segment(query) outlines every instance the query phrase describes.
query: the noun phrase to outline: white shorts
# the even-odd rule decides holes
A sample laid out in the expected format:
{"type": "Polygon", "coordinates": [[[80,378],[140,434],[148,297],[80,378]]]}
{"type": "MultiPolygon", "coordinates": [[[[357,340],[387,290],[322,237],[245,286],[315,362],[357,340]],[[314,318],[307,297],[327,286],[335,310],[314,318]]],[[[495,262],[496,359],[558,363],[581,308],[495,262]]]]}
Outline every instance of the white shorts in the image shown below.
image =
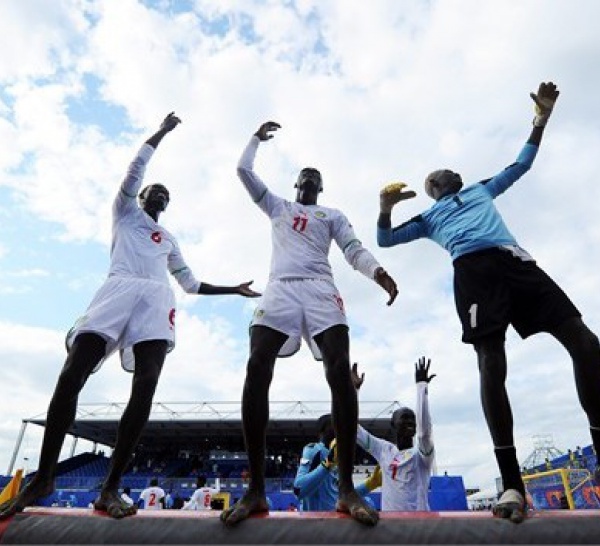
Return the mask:
{"type": "Polygon", "coordinates": [[[120,350],[122,367],[127,371],[134,372],[133,345],[143,341],[154,340],[167,340],[170,352],[175,346],[175,300],[173,292],[169,284],[147,279],[110,276],[96,293],[84,316],[80,317],[67,335],[66,343],[68,350],[79,333],[96,333],[107,341],[106,355],[93,371],[97,371],[106,359],[116,350],[120,350]]]}
{"type": "Polygon", "coordinates": [[[316,360],[322,360],[322,355],[313,338],[322,332],[335,325],[348,325],[342,299],[332,280],[322,279],[283,279],[269,282],[254,314],[251,326],[262,325],[284,333],[289,336],[279,353],[279,357],[286,357],[294,354],[299,350],[302,337],[307,342],[316,360]]]}

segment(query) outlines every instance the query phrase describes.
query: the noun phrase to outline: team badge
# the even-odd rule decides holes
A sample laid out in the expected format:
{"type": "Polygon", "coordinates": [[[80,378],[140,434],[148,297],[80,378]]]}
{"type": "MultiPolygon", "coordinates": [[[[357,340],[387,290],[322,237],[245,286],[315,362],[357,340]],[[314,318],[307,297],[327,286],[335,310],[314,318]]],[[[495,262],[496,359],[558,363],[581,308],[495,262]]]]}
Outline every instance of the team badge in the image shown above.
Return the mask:
{"type": "Polygon", "coordinates": [[[162,235],[161,233],[157,231],[158,232],[154,232],[151,234],[151,238],[155,243],[160,244],[162,240],[162,235]]]}
{"type": "Polygon", "coordinates": [[[325,218],[327,216],[325,212],[321,211],[318,211],[314,213],[314,216],[320,219],[325,218]]]}

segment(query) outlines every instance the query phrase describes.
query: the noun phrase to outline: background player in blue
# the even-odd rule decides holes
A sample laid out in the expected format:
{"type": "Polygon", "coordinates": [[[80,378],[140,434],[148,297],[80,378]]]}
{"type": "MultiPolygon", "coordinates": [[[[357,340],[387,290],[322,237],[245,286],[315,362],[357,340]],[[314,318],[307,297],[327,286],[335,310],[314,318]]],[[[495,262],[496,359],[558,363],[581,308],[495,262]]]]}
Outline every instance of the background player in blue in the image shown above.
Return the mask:
{"type": "Polygon", "coordinates": [[[73,340],[49,405],[38,471],[17,497],[0,506],[0,520],[8,517],[34,503],[37,498],[46,496],[54,492],[54,479],[58,460],[65,437],[75,417],[79,394],[90,376],[113,351],[131,351],[135,357],[122,366],[133,373],[132,387],[129,401],[120,421],[108,472],[94,506],[115,519],[135,514],[137,507],[128,505],[118,494],[121,477],[129,464],[140,435],[150,413],[153,397],[167,352],[175,344],[175,299],[166,273],[170,273],[185,291],[192,294],[238,294],[249,298],[261,295],[250,289],[250,283],[229,287],[212,285],[196,280],[185,262],[174,237],[158,223],[158,218],[169,203],[169,191],[161,184],[151,184],[139,192],[147,165],[161,140],[181,122],[172,112],[163,120],[158,131],[146,140],[132,162],[114,200],[112,212],[113,226],[110,269],[106,280],[96,293],[85,314],[72,333],[73,340]]]}
{"type": "Polygon", "coordinates": [[[448,250],[453,261],[455,303],[463,328],[463,342],[473,344],[478,360],[483,410],[493,442],[497,461],[505,489],[495,509],[495,515],[520,523],[525,516],[525,492],[514,445],[512,412],[505,386],[507,367],[505,351],[505,332],[510,323],[523,339],[538,332],[548,332],[566,348],[573,361],[576,386],[580,402],[588,418],[593,445],[600,453],[600,346],[598,338],[582,321],[581,314],[561,289],[516,242],[492,201],[529,170],[538,150],[546,123],[551,114],[559,93],[555,85],[550,82],[540,84],[537,94],[531,93],[536,112],[530,136],[516,161],[494,177],[463,188],[461,176],[450,170],[437,170],[428,175],[425,181],[425,192],[437,202],[430,209],[395,228],[391,228],[391,213],[393,206],[402,200],[414,197],[415,193],[404,191],[400,184],[384,188],[381,193],[377,235],[379,246],[388,247],[422,238],[430,238],[448,250]]]}
{"type": "MultiPolygon", "coordinates": [[[[317,423],[319,434],[319,438],[317,442],[310,443],[304,447],[294,483],[294,492],[298,498],[303,511],[332,511],[336,509],[336,504],[339,496],[337,463],[335,435],[332,419],[330,413],[320,417],[317,423]]],[[[356,492],[364,497],[381,484],[376,480],[382,476],[374,474],[364,482],[356,487],[356,492]]]]}

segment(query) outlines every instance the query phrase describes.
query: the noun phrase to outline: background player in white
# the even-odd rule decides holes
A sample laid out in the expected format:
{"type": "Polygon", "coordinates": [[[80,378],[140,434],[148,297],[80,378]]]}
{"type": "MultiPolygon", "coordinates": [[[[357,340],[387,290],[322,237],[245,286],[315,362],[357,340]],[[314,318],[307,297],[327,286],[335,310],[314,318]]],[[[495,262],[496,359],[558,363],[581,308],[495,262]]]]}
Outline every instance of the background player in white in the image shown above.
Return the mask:
{"type": "Polygon", "coordinates": [[[254,513],[268,510],[265,494],[265,432],[269,414],[268,393],[277,356],[286,356],[298,349],[302,337],[322,354],[326,378],[332,393],[332,413],[337,442],[339,481],[338,510],[350,513],[352,517],[366,524],[376,524],[378,516],[353,489],[352,474],[358,412],[356,394],[350,377],[349,334],[342,299],[334,283],[328,253],[333,239],[351,265],[389,293],[389,306],[397,296],[396,284],[375,259],[360,243],[346,217],[338,210],[317,205],[317,198],[322,189],[322,179],[318,170],[311,168],[302,168],[296,183],[297,191],[295,203],[272,194],[253,170],[253,162],[260,142],[269,140],[280,126],[274,122],[265,122],[253,136],[238,164],[238,175],[252,198],[272,222],[272,256],[269,282],[252,322],[249,359],[242,400],[242,420],[251,476],[248,490],[239,502],[222,513],[222,520],[230,526],[254,513]]]}
{"type": "Polygon", "coordinates": [[[157,478],[151,478],[150,486],[142,491],[138,500],[138,507],[141,506],[146,510],[160,510],[165,508],[165,499],[166,495],[163,488],[159,487],[157,478]]]}
{"type": "Polygon", "coordinates": [[[78,397],[90,374],[98,369],[105,358],[114,351],[133,348],[134,360],[124,364],[134,373],[130,399],[121,419],[108,473],[94,507],[116,518],[135,514],[136,508],[128,506],[118,495],[120,479],[126,469],[150,412],[153,396],[168,349],[174,345],[175,298],[167,276],[169,271],[186,292],[196,294],[237,294],[249,297],[261,295],[250,289],[250,282],[231,287],[215,286],[196,280],[183,259],[175,238],[156,221],[169,202],[169,191],[162,185],[156,184],[145,187],[139,195],[139,207],[136,202],[147,164],[161,140],[181,122],[172,112],[163,121],[159,130],[145,142],[130,165],[113,204],[113,228],[109,277],[96,293],[84,316],[72,333],[72,343],[49,405],[38,471],[17,497],[0,506],[0,519],[8,517],[30,505],[38,498],[53,493],[57,461],[66,435],[75,417],[78,397]]]}
{"type": "MultiPolygon", "coordinates": [[[[435,454],[432,436],[432,425],[429,411],[428,394],[428,384],[436,375],[429,375],[430,361],[422,357],[415,365],[415,378],[417,389],[416,413],[408,407],[398,408],[392,415],[391,424],[396,436],[396,444],[376,437],[359,425],[357,429],[357,444],[377,460],[381,470],[382,511],[429,511],[428,492],[435,454]],[[415,434],[417,438],[417,445],[413,446],[415,434]]],[[[362,384],[362,379],[357,381],[358,374],[352,375],[357,391],[362,384]]]]}
{"type": "Polygon", "coordinates": [[[189,501],[181,508],[184,510],[211,510],[211,503],[214,496],[219,493],[220,488],[216,487],[210,487],[206,485],[206,476],[198,476],[196,486],[197,487],[189,501]]]}

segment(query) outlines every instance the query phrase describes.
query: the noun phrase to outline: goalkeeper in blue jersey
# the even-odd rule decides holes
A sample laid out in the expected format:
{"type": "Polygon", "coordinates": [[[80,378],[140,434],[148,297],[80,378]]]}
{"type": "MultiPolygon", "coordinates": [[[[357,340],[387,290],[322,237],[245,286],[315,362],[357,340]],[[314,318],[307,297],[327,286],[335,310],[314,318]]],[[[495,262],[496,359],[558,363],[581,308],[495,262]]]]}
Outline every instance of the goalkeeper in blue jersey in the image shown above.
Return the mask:
{"type": "MultiPolygon", "coordinates": [[[[317,422],[319,434],[319,442],[310,443],[304,447],[294,483],[294,492],[298,498],[302,511],[335,511],[339,495],[336,445],[335,434],[331,415],[327,414],[320,417],[317,422]]],[[[380,474],[375,473],[363,483],[356,488],[356,492],[364,497],[380,485],[380,474]]]]}
{"type": "Polygon", "coordinates": [[[545,127],[559,94],[555,83],[540,83],[537,94],[531,93],[536,112],[530,137],[515,162],[493,177],[465,187],[459,174],[447,169],[434,171],[425,179],[425,191],[436,202],[429,210],[392,229],[391,214],[394,204],[416,196],[414,191],[405,191],[402,184],[387,185],[380,193],[380,211],[377,232],[379,246],[388,247],[422,238],[432,239],[448,251],[453,259],[455,304],[463,329],[463,342],[472,344],[477,355],[480,377],[482,406],[494,445],[496,458],[505,489],[495,509],[495,515],[520,523],[525,517],[525,488],[521,477],[514,444],[512,411],[505,386],[507,367],[505,348],[505,332],[510,323],[523,339],[538,332],[548,332],[565,347],[573,361],[576,386],[580,402],[589,420],[591,435],[596,451],[600,451],[600,352],[599,338],[585,325],[578,310],[562,290],[517,243],[492,202],[530,169],[539,147],[545,127]]]}

